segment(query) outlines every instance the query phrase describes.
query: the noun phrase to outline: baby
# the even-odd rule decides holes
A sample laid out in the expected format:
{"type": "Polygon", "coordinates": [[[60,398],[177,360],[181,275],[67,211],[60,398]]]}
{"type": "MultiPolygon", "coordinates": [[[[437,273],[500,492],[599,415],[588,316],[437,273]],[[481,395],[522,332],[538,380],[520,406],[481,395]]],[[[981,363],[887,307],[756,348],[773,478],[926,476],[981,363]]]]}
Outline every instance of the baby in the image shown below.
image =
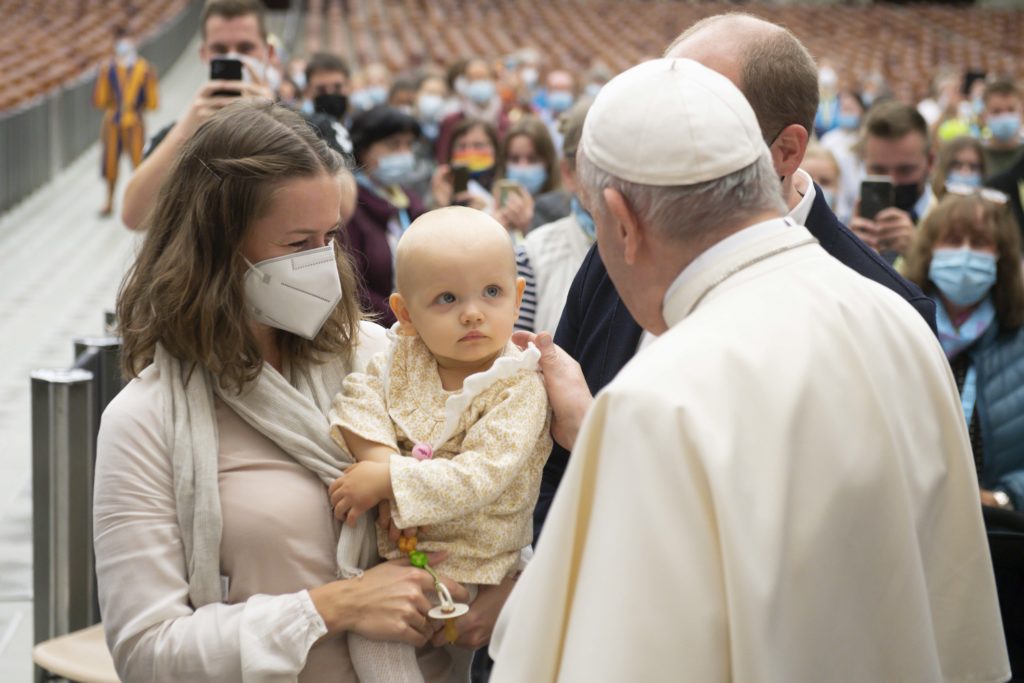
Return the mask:
{"type": "MultiPolygon", "coordinates": [[[[548,405],[544,385],[536,370],[539,353],[534,347],[523,352],[509,342],[519,310],[525,281],[517,276],[514,250],[506,229],[482,212],[459,206],[429,212],[413,222],[401,239],[396,252],[397,291],[389,301],[398,321],[392,331],[392,347],[371,361],[365,374],[353,373],[346,377],[331,414],[331,435],[359,461],[331,486],[336,516],[350,523],[381,502],[382,525],[392,525],[392,534],[378,534],[379,552],[388,559],[403,556],[396,544],[397,530],[417,528],[417,551],[446,551],[443,573],[473,590],[476,586],[497,584],[516,570],[521,550],[532,542],[532,513],[538,494],[542,469],[551,448],[548,405]]],[[[468,668],[469,657],[456,668],[468,668]]]]}

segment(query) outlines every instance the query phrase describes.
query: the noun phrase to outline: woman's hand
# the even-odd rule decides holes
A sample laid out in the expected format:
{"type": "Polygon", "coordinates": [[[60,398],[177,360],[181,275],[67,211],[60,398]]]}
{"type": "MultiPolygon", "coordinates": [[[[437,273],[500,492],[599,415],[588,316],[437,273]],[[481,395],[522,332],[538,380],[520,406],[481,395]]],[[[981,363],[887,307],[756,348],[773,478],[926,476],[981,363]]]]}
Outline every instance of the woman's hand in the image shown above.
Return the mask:
{"type": "Polygon", "coordinates": [[[453,178],[450,166],[446,164],[441,164],[435,170],[431,178],[431,191],[434,201],[435,206],[439,207],[443,207],[451,205],[453,197],[453,178]]]}
{"type": "Polygon", "coordinates": [[[531,229],[534,210],[534,201],[532,196],[524,190],[509,192],[505,204],[494,211],[494,218],[509,231],[519,231],[525,234],[531,229]]]}
{"type": "MultiPolygon", "coordinates": [[[[427,612],[433,607],[426,594],[434,592],[433,578],[424,570],[410,566],[407,560],[397,560],[380,564],[368,570],[359,578],[337,581],[309,590],[314,605],[326,624],[329,633],[352,631],[370,639],[407,643],[418,647],[424,645],[434,633],[434,625],[428,620],[427,612]]],[[[441,577],[454,600],[464,602],[468,599],[468,593],[462,585],[441,577]]],[[[443,553],[429,555],[431,567],[443,562],[443,553]]]]}
{"type": "Polygon", "coordinates": [[[353,527],[360,516],[383,500],[390,499],[392,495],[389,465],[376,462],[366,461],[357,463],[349,467],[342,476],[336,479],[329,488],[330,499],[336,518],[353,527]]]}
{"type": "MultiPolygon", "coordinates": [[[[473,602],[468,613],[457,620],[458,638],[454,644],[460,647],[473,650],[483,647],[489,643],[496,622],[500,612],[515,585],[515,579],[507,578],[499,585],[480,586],[477,598],[473,602]]],[[[448,644],[443,631],[444,621],[435,621],[435,632],[432,638],[432,645],[441,646],[448,644]]]]}

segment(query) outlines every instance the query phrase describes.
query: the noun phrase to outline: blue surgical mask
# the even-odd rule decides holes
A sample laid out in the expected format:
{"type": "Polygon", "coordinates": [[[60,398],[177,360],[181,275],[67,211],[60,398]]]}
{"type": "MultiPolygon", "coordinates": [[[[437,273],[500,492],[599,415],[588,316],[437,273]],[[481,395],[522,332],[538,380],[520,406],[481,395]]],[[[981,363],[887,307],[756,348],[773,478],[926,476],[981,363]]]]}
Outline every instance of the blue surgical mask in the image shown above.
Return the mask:
{"type": "Polygon", "coordinates": [[[388,89],[383,86],[372,86],[365,89],[368,99],[372,104],[372,106],[378,106],[386,103],[388,98],[388,89]]]}
{"type": "Polygon", "coordinates": [[[548,104],[551,110],[555,113],[561,113],[567,110],[572,106],[574,99],[572,93],[565,91],[555,91],[548,94],[548,104]]]}
{"type": "Polygon", "coordinates": [[[440,120],[445,104],[444,100],[440,95],[432,93],[424,93],[418,97],[417,104],[417,111],[422,122],[435,122],[440,120]]]}
{"type": "Polygon", "coordinates": [[[383,156],[379,159],[377,167],[373,174],[378,181],[387,186],[403,184],[412,172],[415,166],[415,155],[410,151],[405,152],[396,152],[383,156]]]}
{"type": "Polygon", "coordinates": [[[374,106],[372,98],[366,89],[360,89],[352,92],[349,98],[349,103],[354,111],[365,111],[370,109],[374,106]]]}
{"type": "Polygon", "coordinates": [[[492,81],[485,79],[471,81],[466,87],[466,94],[468,98],[478,105],[486,105],[492,100],[496,93],[495,85],[492,81]]]}
{"type": "Polygon", "coordinates": [[[933,254],[929,271],[929,278],[949,301],[959,306],[969,306],[977,303],[985,297],[996,281],[997,269],[996,258],[994,254],[964,248],[960,249],[936,249],[933,254]]]}
{"type": "Polygon", "coordinates": [[[848,114],[840,113],[836,120],[838,127],[847,130],[855,130],[859,128],[860,122],[860,116],[856,114],[848,114]]]}
{"type": "Polygon", "coordinates": [[[583,206],[577,197],[573,195],[570,201],[572,214],[586,235],[592,240],[596,239],[596,226],[592,216],[583,206]]]}
{"type": "Polygon", "coordinates": [[[596,83],[590,83],[585,86],[584,92],[587,96],[591,98],[595,98],[600,91],[603,85],[596,83]]]}
{"type": "Polygon", "coordinates": [[[506,165],[506,177],[510,180],[517,182],[524,186],[531,195],[535,195],[541,190],[547,179],[547,172],[543,164],[537,163],[538,164],[506,165]]]}
{"type": "Polygon", "coordinates": [[[1010,141],[1016,139],[1019,133],[1021,126],[1021,118],[1020,114],[1011,112],[1004,114],[990,117],[988,125],[993,137],[1000,141],[1010,141]]]}
{"type": "Polygon", "coordinates": [[[958,184],[978,188],[982,187],[983,181],[980,173],[963,173],[951,170],[948,174],[946,179],[947,185],[951,185],[958,184]]]}

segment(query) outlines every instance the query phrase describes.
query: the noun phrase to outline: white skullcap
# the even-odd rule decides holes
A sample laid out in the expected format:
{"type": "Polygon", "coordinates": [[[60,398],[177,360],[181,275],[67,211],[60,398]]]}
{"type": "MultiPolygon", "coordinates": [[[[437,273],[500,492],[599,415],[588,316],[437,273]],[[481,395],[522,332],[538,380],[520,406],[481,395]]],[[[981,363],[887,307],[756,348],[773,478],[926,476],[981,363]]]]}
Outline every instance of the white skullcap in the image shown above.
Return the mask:
{"type": "Polygon", "coordinates": [[[602,170],[626,181],[653,186],[683,186],[714,180],[738,171],[754,163],[767,149],[755,114],[739,89],[725,77],[693,60],[661,58],[642,63],[618,75],[602,88],[586,117],[581,142],[587,158],[602,170]]]}

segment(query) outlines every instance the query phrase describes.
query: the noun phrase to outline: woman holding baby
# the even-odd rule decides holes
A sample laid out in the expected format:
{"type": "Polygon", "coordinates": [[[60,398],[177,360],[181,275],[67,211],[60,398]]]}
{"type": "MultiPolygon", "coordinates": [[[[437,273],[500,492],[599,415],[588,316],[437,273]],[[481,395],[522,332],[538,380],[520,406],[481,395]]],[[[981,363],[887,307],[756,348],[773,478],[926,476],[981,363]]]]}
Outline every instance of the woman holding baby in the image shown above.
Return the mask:
{"type": "MultiPolygon", "coordinates": [[[[120,291],[118,306],[125,371],[134,378],[104,412],[97,448],[94,530],[101,607],[107,641],[123,681],[358,681],[348,646],[352,637],[416,645],[423,680],[447,680],[452,668],[442,649],[423,646],[442,642],[439,623],[426,617],[435,600],[432,576],[400,559],[379,564],[373,515],[363,515],[351,526],[336,522],[326,487],[354,465],[354,457],[330,435],[329,410],[344,380],[389,346],[384,329],[362,320],[354,271],[334,239],[354,209],[356,186],[343,161],[296,115],[269,103],[237,102],[212,117],[184,147],[150,217],[146,240],[120,291]]],[[[471,649],[485,644],[512,579],[482,587],[468,614],[460,619],[458,644],[471,649]]],[[[466,588],[442,577],[454,600],[468,601],[466,588]]],[[[439,574],[445,574],[444,553],[429,555],[439,574]]]]}

